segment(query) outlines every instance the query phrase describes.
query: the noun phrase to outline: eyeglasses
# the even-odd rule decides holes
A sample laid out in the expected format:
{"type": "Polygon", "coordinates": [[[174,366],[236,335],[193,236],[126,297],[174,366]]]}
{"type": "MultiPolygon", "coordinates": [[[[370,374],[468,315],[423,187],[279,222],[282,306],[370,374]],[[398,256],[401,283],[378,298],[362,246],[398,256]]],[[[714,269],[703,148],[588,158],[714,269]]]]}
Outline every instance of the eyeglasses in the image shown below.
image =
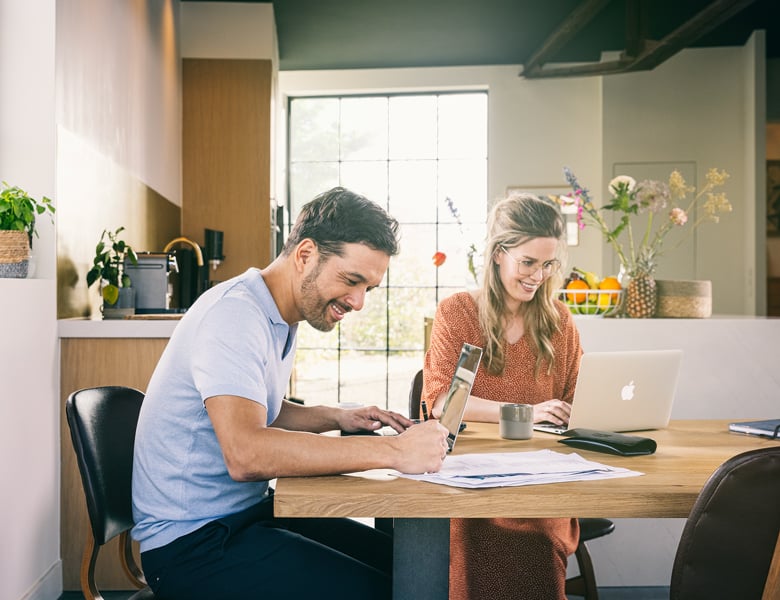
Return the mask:
{"type": "Polygon", "coordinates": [[[523,259],[519,260],[513,257],[504,246],[499,246],[516,265],[518,274],[525,276],[530,276],[541,270],[545,277],[550,275],[560,269],[561,263],[558,259],[551,259],[540,264],[537,260],[530,259],[523,259]]]}

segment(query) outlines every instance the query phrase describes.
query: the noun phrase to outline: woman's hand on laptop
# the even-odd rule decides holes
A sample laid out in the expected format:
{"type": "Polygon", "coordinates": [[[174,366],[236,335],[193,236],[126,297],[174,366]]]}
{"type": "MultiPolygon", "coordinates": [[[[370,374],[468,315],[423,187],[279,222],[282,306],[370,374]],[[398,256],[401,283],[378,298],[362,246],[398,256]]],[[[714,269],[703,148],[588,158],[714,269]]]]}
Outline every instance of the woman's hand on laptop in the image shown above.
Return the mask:
{"type": "Polygon", "coordinates": [[[396,412],[384,410],[374,406],[366,406],[357,408],[343,409],[341,410],[338,418],[339,422],[339,427],[342,431],[354,433],[360,431],[375,431],[387,425],[399,433],[403,432],[414,424],[410,419],[396,412]]]}
{"type": "Polygon", "coordinates": [[[547,422],[556,425],[564,425],[568,424],[571,411],[571,404],[558,399],[553,399],[537,404],[533,405],[534,415],[534,423],[547,422]]]}

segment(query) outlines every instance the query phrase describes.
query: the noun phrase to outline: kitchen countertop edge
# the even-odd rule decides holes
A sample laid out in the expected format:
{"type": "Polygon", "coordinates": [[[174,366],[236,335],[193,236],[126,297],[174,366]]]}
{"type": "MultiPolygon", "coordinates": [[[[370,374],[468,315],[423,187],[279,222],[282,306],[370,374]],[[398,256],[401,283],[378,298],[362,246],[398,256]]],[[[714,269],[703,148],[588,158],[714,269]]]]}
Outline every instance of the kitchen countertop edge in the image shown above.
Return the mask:
{"type": "Polygon", "coordinates": [[[125,319],[107,320],[75,318],[58,320],[58,335],[59,339],[70,338],[170,338],[170,337],[179,321],[174,319],[146,320],[125,319]]]}

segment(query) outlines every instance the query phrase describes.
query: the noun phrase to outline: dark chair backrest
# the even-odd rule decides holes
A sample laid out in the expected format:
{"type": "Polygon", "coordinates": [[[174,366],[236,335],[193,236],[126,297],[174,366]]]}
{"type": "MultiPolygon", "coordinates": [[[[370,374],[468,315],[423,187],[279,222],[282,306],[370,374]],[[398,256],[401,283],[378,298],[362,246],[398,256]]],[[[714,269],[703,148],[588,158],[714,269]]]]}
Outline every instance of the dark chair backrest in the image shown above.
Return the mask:
{"type": "Polygon", "coordinates": [[[410,419],[420,419],[420,411],[421,405],[420,405],[423,382],[423,371],[419,370],[415,375],[412,382],[409,394],[409,405],[408,407],[410,419]]]}
{"type": "Polygon", "coordinates": [[[780,445],[742,453],[724,462],[709,479],[700,493],[684,527],[673,566],[670,588],[670,599],[707,598],[738,598],[748,600],[761,598],[780,529],[780,445]]]}
{"type": "Polygon", "coordinates": [[[133,526],[131,492],[134,441],[137,421],[144,394],[136,389],[118,386],[106,386],[84,389],[71,393],[66,402],[66,415],[85,493],[89,518],[96,543],[101,545],[133,526]]]}

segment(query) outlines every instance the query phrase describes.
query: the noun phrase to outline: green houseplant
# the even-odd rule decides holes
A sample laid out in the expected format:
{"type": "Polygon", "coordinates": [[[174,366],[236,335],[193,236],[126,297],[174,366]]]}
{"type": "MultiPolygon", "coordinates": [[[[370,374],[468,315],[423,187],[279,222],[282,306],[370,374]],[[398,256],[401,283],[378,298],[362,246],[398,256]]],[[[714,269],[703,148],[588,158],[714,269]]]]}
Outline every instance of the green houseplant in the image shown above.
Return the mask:
{"type": "Polygon", "coordinates": [[[124,263],[126,256],[135,265],[137,261],[137,255],[132,247],[118,237],[120,233],[125,230],[123,226],[113,231],[104,230],[96,247],[93,265],[87,275],[87,286],[91,286],[97,281],[101,282],[101,295],[106,305],[115,305],[120,295],[120,288],[130,288],[132,284],[130,278],[124,271],[124,263]]]}
{"type": "Polygon", "coordinates": [[[32,237],[37,234],[35,226],[36,216],[48,212],[52,221],[55,210],[49,198],[44,197],[39,201],[17,186],[11,186],[3,180],[0,192],[0,277],[23,278],[27,277],[32,237]]]}

